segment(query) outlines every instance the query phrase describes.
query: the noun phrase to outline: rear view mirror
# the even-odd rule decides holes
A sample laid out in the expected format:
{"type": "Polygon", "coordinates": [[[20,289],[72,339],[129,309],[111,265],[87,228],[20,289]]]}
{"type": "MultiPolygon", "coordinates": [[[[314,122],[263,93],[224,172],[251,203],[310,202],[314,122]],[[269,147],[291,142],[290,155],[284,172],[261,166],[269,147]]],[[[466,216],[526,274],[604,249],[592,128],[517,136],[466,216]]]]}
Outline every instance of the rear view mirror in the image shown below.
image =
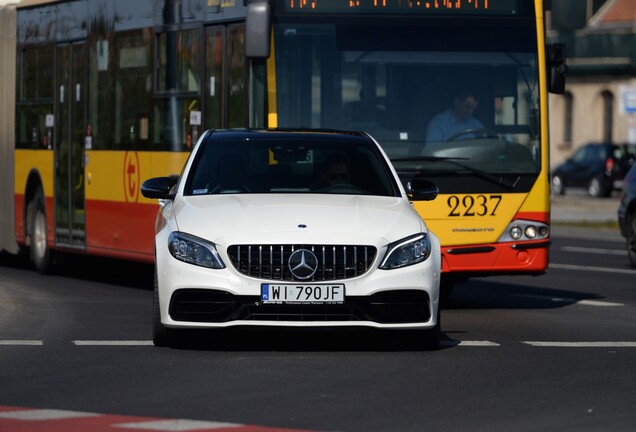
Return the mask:
{"type": "Polygon", "coordinates": [[[265,59],[269,57],[270,53],[270,43],[271,21],[270,6],[267,0],[252,0],[247,6],[245,45],[245,54],[247,58],[256,59],[265,59]]]}
{"type": "Polygon", "coordinates": [[[439,193],[439,189],[436,184],[426,179],[422,178],[413,178],[409,184],[410,186],[408,192],[411,196],[411,200],[418,201],[431,201],[436,199],[439,193]]]}
{"type": "Polygon", "coordinates": [[[553,43],[546,46],[547,51],[548,83],[549,89],[548,87],[549,92],[556,94],[563,94],[565,91],[565,85],[568,68],[566,62],[566,58],[565,45],[561,43],[553,43]]]}
{"type": "Polygon", "coordinates": [[[158,177],[149,179],[143,182],[141,188],[141,192],[144,197],[152,199],[174,199],[174,193],[172,193],[172,188],[176,185],[178,178],[177,176],[171,176],[169,177],[158,177]]]}

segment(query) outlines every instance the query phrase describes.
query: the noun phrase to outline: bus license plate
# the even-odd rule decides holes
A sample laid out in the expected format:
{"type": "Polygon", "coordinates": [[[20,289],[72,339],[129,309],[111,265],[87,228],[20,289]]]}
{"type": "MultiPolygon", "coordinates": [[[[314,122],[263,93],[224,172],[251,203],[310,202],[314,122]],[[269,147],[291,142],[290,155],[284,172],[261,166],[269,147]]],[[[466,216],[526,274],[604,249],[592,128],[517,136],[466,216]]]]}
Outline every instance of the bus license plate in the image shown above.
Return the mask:
{"type": "Polygon", "coordinates": [[[344,304],[345,288],[344,284],[310,284],[306,285],[286,284],[261,284],[261,297],[262,303],[277,304],[344,304]]]}

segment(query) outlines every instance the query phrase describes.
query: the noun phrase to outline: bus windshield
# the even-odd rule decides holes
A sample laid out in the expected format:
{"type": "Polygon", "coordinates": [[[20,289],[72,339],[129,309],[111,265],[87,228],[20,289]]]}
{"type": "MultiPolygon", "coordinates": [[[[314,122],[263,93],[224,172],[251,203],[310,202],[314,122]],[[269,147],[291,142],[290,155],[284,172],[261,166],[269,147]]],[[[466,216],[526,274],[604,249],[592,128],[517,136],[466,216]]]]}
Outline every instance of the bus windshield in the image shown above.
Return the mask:
{"type": "Polygon", "coordinates": [[[378,140],[400,171],[415,170],[466,174],[485,173],[536,176],[540,170],[540,139],[539,100],[536,29],[534,20],[521,17],[511,20],[421,19],[416,23],[389,17],[384,20],[396,23],[367,25],[358,19],[318,23],[284,17],[275,27],[275,41],[278,127],[297,126],[367,131],[378,140]]]}

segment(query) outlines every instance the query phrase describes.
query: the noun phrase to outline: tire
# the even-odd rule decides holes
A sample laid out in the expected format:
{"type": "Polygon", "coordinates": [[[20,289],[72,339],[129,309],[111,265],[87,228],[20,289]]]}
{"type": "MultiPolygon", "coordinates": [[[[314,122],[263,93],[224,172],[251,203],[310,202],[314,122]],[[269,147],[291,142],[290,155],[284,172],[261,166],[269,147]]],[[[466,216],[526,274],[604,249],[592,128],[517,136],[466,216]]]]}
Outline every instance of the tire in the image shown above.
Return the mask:
{"type": "Polygon", "coordinates": [[[552,193],[555,195],[564,195],[565,193],[565,186],[563,182],[563,180],[561,176],[557,174],[552,177],[552,193]]]}
{"type": "Polygon", "coordinates": [[[53,265],[52,252],[48,246],[47,235],[47,223],[44,196],[41,188],[36,193],[30,206],[32,209],[30,233],[31,238],[30,249],[31,260],[32,260],[38,273],[43,274],[47,274],[51,272],[53,265]]]}
{"type": "Polygon", "coordinates": [[[429,351],[436,350],[439,348],[441,337],[441,308],[438,307],[437,318],[437,323],[434,328],[425,330],[403,330],[402,335],[403,339],[399,342],[402,348],[412,349],[419,351],[424,350],[429,351]]]}
{"type": "Polygon", "coordinates": [[[155,271],[153,295],[153,344],[158,347],[170,346],[172,341],[170,329],[166,328],[161,322],[158,286],[158,279],[156,269],[155,271]]]}
{"type": "Polygon", "coordinates": [[[423,348],[429,350],[435,350],[439,348],[441,337],[441,307],[438,306],[437,315],[437,322],[435,327],[429,330],[424,330],[423,341],[423,348]]]}
{"type": "Polygon", "coordinates": [[[599,198],[604,197],[610,196],[611,192],[604,184],[602,179],[598,177],[593,177],[588,185],[588,192],[590,196],[599,198]]]}
{"type": "Polygon", "coordinates": [[[628,215],[627,221],[626,244],[627,252],[629,261],[632,266],[636,268],[636,212],[632,212],[632,213],[628,215]]]}
{"type": "Polygon", "coordinates": [[[452,295],[454,289],[455,281],[450,277],[446,277],[442,276],[440,283],[440,302],[442,306],[446,305],[450,299],[452,295]]]}

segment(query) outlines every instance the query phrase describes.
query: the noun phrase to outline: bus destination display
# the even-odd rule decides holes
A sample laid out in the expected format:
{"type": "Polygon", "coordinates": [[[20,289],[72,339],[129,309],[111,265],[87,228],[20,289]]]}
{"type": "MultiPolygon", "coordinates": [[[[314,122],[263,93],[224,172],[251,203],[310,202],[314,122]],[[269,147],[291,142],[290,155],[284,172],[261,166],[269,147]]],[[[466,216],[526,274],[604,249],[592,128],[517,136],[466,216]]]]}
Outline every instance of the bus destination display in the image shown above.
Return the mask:
{"type": "Polygon", "coordinates": [[[363,14],[384,13],[430,15],[514,15],[518,14],[517,5],[518,0],[286,0],[285,12],[320,13],[358,13],[363,14]]]}

